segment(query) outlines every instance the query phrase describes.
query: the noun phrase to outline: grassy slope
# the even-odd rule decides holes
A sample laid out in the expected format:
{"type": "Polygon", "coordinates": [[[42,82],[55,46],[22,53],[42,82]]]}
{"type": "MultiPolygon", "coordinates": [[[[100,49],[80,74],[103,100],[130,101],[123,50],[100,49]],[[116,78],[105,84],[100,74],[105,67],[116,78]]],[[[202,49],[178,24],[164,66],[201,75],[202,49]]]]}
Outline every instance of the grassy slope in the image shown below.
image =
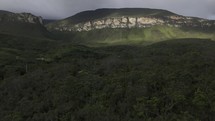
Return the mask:
{"type": "Polygon", "coordinates": [[[87,32],[62,33],[56,32],[56,34],[55,35],[59,37],[77,44],[82,44],[90,46],[101,46],[120,45],[145,45],[154,43],[166,40],[180,38],[195,38],[210,39],[215,40],[215,37],[214,30],[207,31],[207,28],[206,30],[195,28],[180,28],[164,26],[154,26],[156,27],[141,29],[109,29],[95,30],[87,32]]]}

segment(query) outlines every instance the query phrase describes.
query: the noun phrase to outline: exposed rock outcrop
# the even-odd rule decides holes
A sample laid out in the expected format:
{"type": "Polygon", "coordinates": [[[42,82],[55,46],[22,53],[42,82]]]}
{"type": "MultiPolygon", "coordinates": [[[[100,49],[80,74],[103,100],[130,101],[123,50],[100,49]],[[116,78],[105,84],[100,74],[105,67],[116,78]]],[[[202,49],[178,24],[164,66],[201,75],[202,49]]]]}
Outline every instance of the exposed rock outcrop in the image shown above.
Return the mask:
{"type": "Polygon", "coordinates": [[[29,13],[19,13],[21,14],[17,14],[17,16],[18,20],[23,22],[32,23],[37,24],[35,23],[43,24],[43,22],[42,17],[38,17],[33,15],[29,13]]]}
{"type": "Polygon", "coordinates": [[[43,24],[43,22],[42,17],[38,17],[33,15],[29,13],[15,13],[5,12],[1,14],[0,15],[0,22],[20,22],[24,23],[39,24],[43,24]]]}
{"type": "Polygon", "coordinates": [[[90,21],[82,23],[74,24],[60,24],[57,26],[53,28],[51,28],[52,30],[61,31],[88,31],[96,29],[113,28],[143,28],[150,27],[158,25],[164,25],[178,27],[186,26],[189,27],[198,27],[196,26],[203,27],[208,27],[214,25],[215,25],[215,22],[208,22],[208,20],[197,18],[188,17],[180,16],[174,16],[154,17],[149,17],[151,16],[145,17],[137,17],[121,16],[123,17],[118,17],[104,18],[90,21]]]}

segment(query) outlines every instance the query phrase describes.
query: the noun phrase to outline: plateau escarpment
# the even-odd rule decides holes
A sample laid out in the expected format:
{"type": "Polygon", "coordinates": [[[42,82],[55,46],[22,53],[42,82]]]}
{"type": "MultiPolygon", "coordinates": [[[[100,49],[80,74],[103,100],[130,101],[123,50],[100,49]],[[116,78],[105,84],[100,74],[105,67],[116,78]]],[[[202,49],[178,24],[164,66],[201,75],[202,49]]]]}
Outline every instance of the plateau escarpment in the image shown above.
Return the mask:
{"type": "Polygon", "coordinates": [[[165,25],[177,27],[181,27],[185,26],[190,27],[209,27],[213,25],[215,25],[215,21],[214,23],[207,23],[206,20],[202,19],[197,19],[197,21],[195,23],[191,20],[194,20],[194,18],[189,17],[171,16],[163,18],[147,17],[128,17],[122,16],[124,17],[107,18],[91,21],[86,22],[72,25],[68,25],[64,24],[58,26],[52,29],[59,31],[89,31],[95,29],[114,28],[142,28],[151,27],[157,25],[165,25]]]}
{"type": "Polygon", "coordinates": [[[47,25],[47,28],[52,31],[88,31],[96,29],[113,28],[144,28],[162,25],[177,27],[203,27],[201,28],[215,26],[215,22],[204,19],[191,17],[187,17],[171,13],[167,14],[167,11],[161,10],[159,12],[155,10],[151,10],[151,14],[148,10],[146,15],[145,12],[147,9],[140,9],[136,12],[131,9],[126,9],[126,11],[123,8],[118,10],[121,10],[121,13],[113,11],[113,13],[109,12],[108,14],[103,11],[105,10],[98,10],[94,11],[95,13],[91,12],[92,15],[96,13],[96,12],[101,14],[106,14],[106,17],[105,15],[98,17],[94,17],[90,16],[83,18],[80,17],[82,16],[78,14],[73,17],[68,18],[64,20],[58,21],[54,23],[47,25]],[[130,14],[123,14],[122,15],[122,11],[124,10],[124,12],[124,13],[128,12],[130,14]],[[76,21],[78,17],[79,21],[76,21]],[[131,12],[132,10],[133,14],[131,14],[131,12]],[[102,12],[97,12],[100,11],[102,12]]]}
{"type": "Polygon", "coordinates": [[[157,18],[143,17],[128,17],[122,16],[124,17],[120,17],[106,18],[86,22],[72,25],[68,25],[64,24],[58,26],[52,29],[55,29],[53,30],[66,31],[89,31],[95,29],[113,28],[132,28],[136,27],[141,28],[150,27],[156,25],[163,25],[165,22],[161,19],[157,18]]]}
{"type": "Polygon", "coordinates": [[[35,16],[30,13],[13,13],[4,11],[0,11],[0,21],[1,23],[6,22],[19,22],[24,23],[39,24],[43,24],[43,22],[42,17],[35,16]]]}

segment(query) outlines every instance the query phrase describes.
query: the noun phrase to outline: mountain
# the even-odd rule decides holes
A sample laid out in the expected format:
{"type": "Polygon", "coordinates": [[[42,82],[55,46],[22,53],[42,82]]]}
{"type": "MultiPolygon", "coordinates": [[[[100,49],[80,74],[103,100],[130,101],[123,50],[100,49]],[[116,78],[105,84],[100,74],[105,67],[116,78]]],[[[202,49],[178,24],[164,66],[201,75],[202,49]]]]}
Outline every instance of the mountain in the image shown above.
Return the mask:
{"type": "Polygon", "coordinates": [[[0,11],[0,33],[4,33],[22,36],[37,37],[45,37],[50,36],[50,34],[45,27],[44,27],[42,18],[40,17],[35,16],[30,13],[14,13],[6,11],[0,11]]]}
{"type": "Polygon", "coordinates": [[[202,38],[215,39],[215,21],[200,18],[192,17],[188,17],[176,14],[169,11],[157,9],[135,8],[123,8],[121,9],[99,9],[91,11],[85,11],[65,19],[56,21],[52,23],[47,24],[46,26],[48,30],[64,38],[64,39],[71,40],[75,43],[90,45],[110,45],[133,44],[147,44],[166,40],[170,39],[183,38],[202,38]]]}
{"type": "Polygon", "coordinates": [[[47,26],[49,30],[66,31],[88,31],[96,29],[111,28],[145,28],[154,26],[158,25],[162,25],[178,27],[210,27],[215,26],[215,21],[212,21],[204,19],[198,18],[181,16],[165,10],[154,9],[134,8],[125,8],[123,9],[98,9],[94,11],[87,11],[79,13],[71,17],[52,23],[48,25],[47,26]]]}
{"type": "Polygon", "coordinates": [[[13,13],[5,11],[0,11],[0,21],[3,22],[16,22],[31,23],[38,24],[42,24],[42,19],[41,17],[37,17],[33,15],[30,13],[13,13]]]}

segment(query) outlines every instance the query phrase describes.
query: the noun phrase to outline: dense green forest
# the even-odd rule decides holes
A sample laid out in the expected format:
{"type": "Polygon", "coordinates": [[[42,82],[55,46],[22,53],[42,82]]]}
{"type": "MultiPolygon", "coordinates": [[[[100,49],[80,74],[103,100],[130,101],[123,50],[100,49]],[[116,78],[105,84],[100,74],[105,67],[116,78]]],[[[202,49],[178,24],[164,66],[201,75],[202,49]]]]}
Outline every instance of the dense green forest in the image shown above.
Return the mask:
{"type": "Polygon", "coordinates": [[[98,47],[89,47],[82,45],[68,44],[61,44],[57,41],[45,39],[37,39],[1,34],[0,55],[1,66],[0,75],[0,121],[143,121],[211,121],[215,120],[215,83],[214,79],[215,71],[215,42],[207,39],[182,39],[165,41],[146,46],[130,45],[102,46],[98,47]]]}

